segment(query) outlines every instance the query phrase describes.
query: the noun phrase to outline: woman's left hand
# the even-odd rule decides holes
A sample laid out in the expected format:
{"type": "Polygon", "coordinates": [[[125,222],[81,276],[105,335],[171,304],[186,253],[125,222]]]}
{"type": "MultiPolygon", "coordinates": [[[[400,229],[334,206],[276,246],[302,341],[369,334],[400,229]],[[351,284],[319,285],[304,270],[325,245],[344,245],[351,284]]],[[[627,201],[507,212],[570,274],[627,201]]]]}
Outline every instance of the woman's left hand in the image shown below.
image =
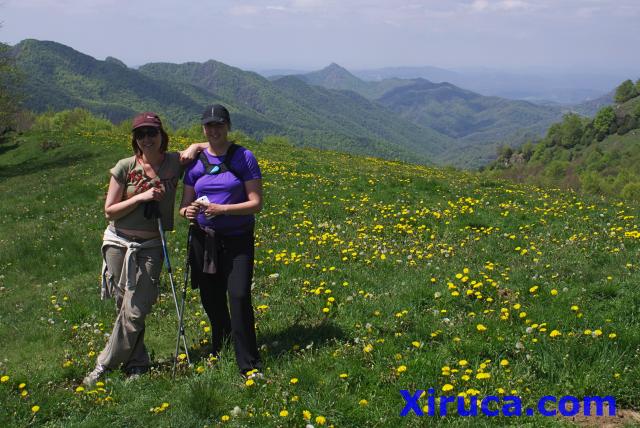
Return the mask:
{"type": "Polygon", "coordinates": [[[206,204],[207,203],[202,203],[200,204],[204,211],[205,216],[211,217],[220,215],[224,215],[227,213],[226,206],[224,205],[212,203],[206,204]]]}

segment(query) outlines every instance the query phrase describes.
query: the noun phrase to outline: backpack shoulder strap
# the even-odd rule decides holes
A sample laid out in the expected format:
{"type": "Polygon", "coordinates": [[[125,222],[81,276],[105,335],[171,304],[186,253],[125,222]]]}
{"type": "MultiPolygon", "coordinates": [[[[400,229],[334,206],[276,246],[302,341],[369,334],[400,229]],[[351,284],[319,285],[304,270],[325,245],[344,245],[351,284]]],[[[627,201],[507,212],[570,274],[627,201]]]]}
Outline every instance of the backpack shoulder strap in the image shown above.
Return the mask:
{"type": "Polygon", "coordinates": [[[211,164],[211,163],[205,154],[203,150],[199,154],[198,159],[202,162],[205,169],[205,174],[208,174],[211,169],[214,165],[215,164],[211,164]]]}
{"type": "Polygon", "coordinates": [[[231,166],[231,161],[233,157],[236,152],[241,146],[235,143],[232,143],[230,147],[228,149],[223,163],[226,168],[226,170],[232,173],[237,178],[241,181],[243,181],[239,175],[235,172],[231,166]]]}
{"type": "Polygon", "coordinates": [[[237,178],[242,181],[241,177],[237,174],[231,166],[231,161],[236,151],[242,146],[232,143],[228,149],[225,156],[225,160],[220,164],[212,164],[207,157],[204,152],[200,152],[198,158],[203,164],[205,170],[205,174],[216,174],[224,172],[230,172],[237,178]]]}

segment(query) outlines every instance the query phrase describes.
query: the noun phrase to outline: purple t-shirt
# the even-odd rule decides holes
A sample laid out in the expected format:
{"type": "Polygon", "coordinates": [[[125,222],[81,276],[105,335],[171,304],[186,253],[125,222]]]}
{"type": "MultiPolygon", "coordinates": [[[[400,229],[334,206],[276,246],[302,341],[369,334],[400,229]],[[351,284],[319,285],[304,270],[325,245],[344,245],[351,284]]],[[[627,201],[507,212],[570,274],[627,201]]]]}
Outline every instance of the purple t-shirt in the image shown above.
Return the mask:
{"type": "MultiPolygon", "coordinates": [[[[206,174],[202,161],[197,160],[186,168],[183,184],[194,187],[196,194],[196,198],[206,195],[211,203],[222,204],[234,204],[248,201],[244,183],[246,181],[262,178],[260,169],[257,160],[251,151],[240,146],[234,154],[230,165],[232,170],[236,173],[238,177],[229,171],[214,175],[206,174]]],[[[245,232],[255,221],[253,215],[220,215],[207,220],[204,213],[200,213],[196,219],[200,225],[212,228],[224,235],[236,235],[245,232]]],[[[225,161],[225,156],[213,156],[206,150],[203,152],[211,164],[220,164],[225,161]]]]}

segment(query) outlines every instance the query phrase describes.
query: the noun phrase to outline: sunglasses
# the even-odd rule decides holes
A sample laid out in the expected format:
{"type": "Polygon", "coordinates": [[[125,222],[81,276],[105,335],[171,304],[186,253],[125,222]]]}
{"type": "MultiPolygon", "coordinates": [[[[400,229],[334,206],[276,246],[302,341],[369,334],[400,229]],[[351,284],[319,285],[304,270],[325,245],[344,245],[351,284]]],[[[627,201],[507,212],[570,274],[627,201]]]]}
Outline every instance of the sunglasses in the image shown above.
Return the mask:
{"type": "Polygon", "coordinates": [[[138,140],[142,140],[147,136],[152,138],[157,136],[160,132],[158,128],[152,127],[148,127],[150,128],[144,128],[136,129],[134,132],[134,138],[138,140]]]}

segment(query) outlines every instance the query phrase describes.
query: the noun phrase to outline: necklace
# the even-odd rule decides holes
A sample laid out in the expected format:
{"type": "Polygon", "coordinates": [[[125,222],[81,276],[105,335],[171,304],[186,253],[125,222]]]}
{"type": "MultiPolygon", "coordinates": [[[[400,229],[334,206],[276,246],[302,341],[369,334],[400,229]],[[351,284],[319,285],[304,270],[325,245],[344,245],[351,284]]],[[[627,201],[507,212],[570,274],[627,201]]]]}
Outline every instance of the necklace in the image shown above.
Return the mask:
{"type": "Polygon", "coordinates": [[[166,156],[162,153],[160,162],[155,166],[150,162],[146,162],[141,156],[136,158],[137,163],[141,166],[146,176],[151,179],[159,178],[159,172],[163,164],[166,156]]]}

